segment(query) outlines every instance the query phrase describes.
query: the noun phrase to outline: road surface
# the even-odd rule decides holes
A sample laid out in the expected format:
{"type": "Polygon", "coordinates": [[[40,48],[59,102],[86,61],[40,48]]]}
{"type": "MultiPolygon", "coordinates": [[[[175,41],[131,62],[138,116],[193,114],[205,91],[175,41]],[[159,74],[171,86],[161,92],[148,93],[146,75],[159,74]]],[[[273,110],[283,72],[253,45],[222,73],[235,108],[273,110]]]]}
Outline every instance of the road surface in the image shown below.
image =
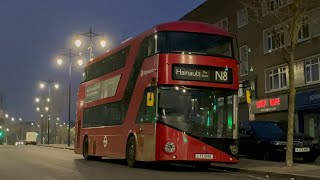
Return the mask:
{"type": "Polygon", "coordinates": [[[0,145],[0,179],[7,180],[101,180],[141,180],[146,179],[158,180],[162,179],[167,180],[173,179],[184,180],[237,180],[263,180],[268,178],[255,175],[211,170],[201,172],[192,167],[186,167],[170,165],[166,166],[164,169],[152,168],[143,168],[133,169],[126,166],[121,161],[103,160],[98,162],[92,161],[87,161],[83,160],[82,156],[74,154],[74,152],[70,150],[58,149],[48,147],[34,146],[8,146],[0,145]]]}

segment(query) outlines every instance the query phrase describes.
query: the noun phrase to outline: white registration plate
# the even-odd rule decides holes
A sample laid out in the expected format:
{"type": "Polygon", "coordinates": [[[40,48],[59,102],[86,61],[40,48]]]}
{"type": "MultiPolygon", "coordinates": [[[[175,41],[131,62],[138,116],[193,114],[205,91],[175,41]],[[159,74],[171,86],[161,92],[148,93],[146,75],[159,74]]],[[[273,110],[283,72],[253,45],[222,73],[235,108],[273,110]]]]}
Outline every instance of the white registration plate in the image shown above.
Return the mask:
{"type": "Polygon", "coordinates": [[[195,154],[195,158],[198,159],[213,159],[213,154],[195,154]]]}
{"type": "Polygon", "coordinates": [[[310,150],[310,148],[308,147],[304,148],[295,148],[295,152],[309,152],[310,150]]]}

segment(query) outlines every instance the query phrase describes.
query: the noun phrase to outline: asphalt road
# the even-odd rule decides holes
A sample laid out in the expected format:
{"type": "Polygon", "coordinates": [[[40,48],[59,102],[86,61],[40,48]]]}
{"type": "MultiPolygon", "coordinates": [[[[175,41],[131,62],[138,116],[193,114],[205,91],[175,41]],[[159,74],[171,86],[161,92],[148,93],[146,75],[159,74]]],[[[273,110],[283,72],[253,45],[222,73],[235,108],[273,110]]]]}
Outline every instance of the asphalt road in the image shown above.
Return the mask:
{"type": "Polygon", "coordinates": [[[51,147],[29,146],[0,146],[0,179],[3,180],[101,180],[106,180],[110,179],[115,180],[151,180],[149,179],[155,180],[162,179],[167,180],[171,179],[188,180],[210,180],[220,179],[227,180],[256,180],[273,179],[254,175],[214,170],[203,171],[199,171],[192,167],[188,167],[171,165],[167,165],[161,168],[149,168],[149,165],[142,168],[133,169],[128,167],[120,161],[108,160],[96,161],[87,161],[83,160],[82,156],[74,154],[74,152],[69,150],[50,148],[51,147]]]}

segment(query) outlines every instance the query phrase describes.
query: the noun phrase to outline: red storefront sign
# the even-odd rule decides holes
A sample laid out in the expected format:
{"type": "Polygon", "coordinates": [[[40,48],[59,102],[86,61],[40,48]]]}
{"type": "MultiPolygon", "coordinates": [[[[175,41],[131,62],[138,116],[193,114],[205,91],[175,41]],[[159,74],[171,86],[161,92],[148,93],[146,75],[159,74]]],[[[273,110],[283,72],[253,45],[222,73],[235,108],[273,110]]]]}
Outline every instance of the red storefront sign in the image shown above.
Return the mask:
{"type": "Polygon", "coordinates": [[[252,101],[251,106],[251,113],[255,114],[262,113],[277,111],[287,110],[288,108],[288,95],[282,95],[280,96],[271,98],[267,98],[258,100],[252,101]]]}

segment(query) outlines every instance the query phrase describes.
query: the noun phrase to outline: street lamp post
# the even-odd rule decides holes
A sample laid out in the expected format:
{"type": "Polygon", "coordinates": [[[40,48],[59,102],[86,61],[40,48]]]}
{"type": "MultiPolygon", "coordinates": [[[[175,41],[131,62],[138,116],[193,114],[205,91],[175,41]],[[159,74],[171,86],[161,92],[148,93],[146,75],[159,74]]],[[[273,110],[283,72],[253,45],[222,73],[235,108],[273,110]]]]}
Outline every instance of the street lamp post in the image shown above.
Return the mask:
{"type": "MultiPolygon", "coordinates": [[[[51,107],[50,109],[51,102],[50,104],[51,98],[51,87],[52,83],[55,83],[53,82],[52,82],[50,78],[49,77],[48,81],[43,81],[47,83],[48,89],[48,96],[47,100],[48,104],[48,107],[45,107],[45,111],[49,112],[48,113],[48,117],[49,115],[47,122],[47,143],[49,146],[50,142],[50,113],[51,107]]],[[[43,83],[41,83],[40,86],[41,89],[44,89],[45,88],[45,84],[43,83]]],[[[56,82],[54,85],[54,86],[57,90],[59,87],[59,86],[56,82]]],[[[44,98],[43,101],[45,101],[44,98]]],[[[37,99],[36,100],[37,102],[37,99]]]]}
{"type": "Polygon", "coordinates": [[[43,110],[45,105],[44,98],[45,97],[38,98],[40,97],[36,97],[35,100],[36,103],[41,103],[41,105],[40,105],[42,108],[37,107],[36,110],[36,111],[40,112],[41,124],[41,132],[40,139],[41,137],[40,143],[42,144],[45,142],[43,141],[44,135],[43,137],[44,131],[44,114],[43,116],[44,111],[43,110]]]}
{"type": "Polygon", "coordinates": [[[43,114],[40,115],[41,119],[41,144],[45,143],[43,141],[43,137],[44,130],[43,126],[44,128],[43,123],[44,123],[43,114]]]}
{"type": "Polygon", "coordinates": [[[9,113],[5,113],[4,116],[4,127],[1,126],[1,128],[3,128],[7,132],[5,136],[6,136],[6,137],[5,141],[7,145],[8,143],[8,134],[11,128],[12,131],[13,123],[17,122],[15,121],[17,120],[22,121],[22,118],[20,117],[15,113],[10,113],[10,116],[9,113]],[[18,116],[20,118],[15,118],[14,116],[18,116]]]}
{"type": "MultiPolygon", "coordinates": [[[[71,119],[71,88],[72,84],[71,84],[72,66],[72,58],[75,57],[79,56],[79,55],[72,52],[72,49],[69,49],[69,52],[64,54],[60,54],[63,56],[65,56],[69,58],[69,76],[68,99],[68,126],[69,124],[68,133],[68,147],[70,147],[71,141],[70,133],[71,119]]],[[[58,65],[62,65],[63,61],[60,59],[57,60],[58,65]]],[[[78,64],[81,66],[83,63],[83,61],[82,60],[78,60],[78,64]]]]}
{"type": "Polygon", "coordinates": [[[8,130],[8,125],[7,121],[9,120],[9,114],[5,114],[5,119],[6,117],[5,124],[6,130],[7,132],[5,136],[6,136],[6,146],[8,143],[8,134],[9,128],[8,130]]]}
{"type": "MultiPolygon", "coordinates": [[[[103,34],[99,34],[92,31],[92,28],[90,28],[89,32],[80,34],[79,35],[87,37],[89,37],[89,42],[90,44],[88,49],[91,51],[89,51],[90,53],[89,58],[90,62],[92,60],[94,55],[93,52],[93,45],[92,41],[94,37],[103,36],[104,36],[103,34]]],[[[78,39],[75,41],[75,45],[78,47],[80,47],[82,42],[80,42],[82,41],[78,39]]],[[[105,48],[104,47],[106,46],[106,42],[105,40],[101,40],[100,43],[101,47],[105,48]]]]}

